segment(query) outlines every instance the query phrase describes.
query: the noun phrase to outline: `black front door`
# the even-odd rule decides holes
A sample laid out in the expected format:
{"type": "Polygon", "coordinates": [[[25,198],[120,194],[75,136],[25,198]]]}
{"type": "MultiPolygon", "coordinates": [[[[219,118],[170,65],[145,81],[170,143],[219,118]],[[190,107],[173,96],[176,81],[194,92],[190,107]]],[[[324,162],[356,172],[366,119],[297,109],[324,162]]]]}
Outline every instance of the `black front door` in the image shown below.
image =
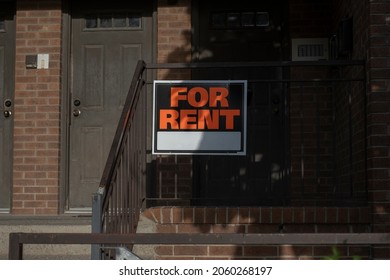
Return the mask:
{"type": "MultiPolygon", "coordinates": [[[[196,73],[193,78],[218,80],[219,79],[233,79],[248,80],[247,156],[197,156],[195,162],[195,203],[205,205],[268,205],[283,204],[287,197],[286,180],[286,103],[285,92],[283,84],[274,80],[281,79],[283,74],[281,68],[240,68],[215,69],[196,73]]],[[[284,1],[242,1],[229,3],[225,2],[222,6],[214,2],[200,0],[194,10],[199,16],[195,21],[195,50],[194,57],[199,61],[227,62],[279,61],[283,59],[283,15],[284,1]]]]}

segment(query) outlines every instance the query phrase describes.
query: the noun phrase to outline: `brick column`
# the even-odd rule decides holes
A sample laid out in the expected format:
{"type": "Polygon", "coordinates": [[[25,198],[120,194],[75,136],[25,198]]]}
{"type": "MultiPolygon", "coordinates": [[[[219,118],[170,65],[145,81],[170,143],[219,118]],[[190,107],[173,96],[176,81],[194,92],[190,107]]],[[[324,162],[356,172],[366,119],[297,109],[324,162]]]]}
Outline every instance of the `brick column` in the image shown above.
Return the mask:
{"type": "Polygon", "coordinates": [[[13,193],[12,214],[37,215],[58,214],[59,174],[60,114],[60,62],[61,40],[61,0],[50,1],[40,0],[35,1],[19,0],[17,4],[16,23],[16,56],[15,77],[14,138],[13,169],[13,193]],[[39,54],[49,54],[49,69],[26,69],[25,59],[27,55],[36,55],[39,54]]]}
{"type": "MultiPolygon", "coordinates": [[[[191,0],[180,0],[175,4],[170,5],[166,0],[158,0],[157,25],[158,30],[157,35],[157,63],[178,63],[191,62],[191,0]]],[[[156,160],[156,178],[159,178],[156,183],[155,189],[159,190],[154,195],[160,198],[176,198],[187,199],[191,197],[192,179],[191,180],[192,162],[191,156],[158,156],[156,160]]],[[[158,72],[158,79],[181,80],[190,79],[190,70],[169,70],[163,69],[158,72]]]]}
{"type": "Polygon", "coordinates": [[[369,199],[372,203],[373,215],[373,231],[378,232],[390,232],[390,91],[390,39],[389,35],[390,27],[390,2],[383,0],[370,1],[370,17],[369,34],[370,45],[368,63],[368,77],[369,81],[368,90],[367,118],[368,124],[368,177],[369,199]]]}
{"type": "MultiPolygon", "coordinates": [[[[368,67],[368,86],[367,111],[368,133],[367,137],[368,145],[368,182],[369,200],[372,206],[372,228],[373,232],[390,232],[390,91],[390,39],[389,35],[390,27],[390,2],[385,0],[370,1],[369,26],[369,55],[367,63],[368,67]]],[[[373,255],[375,259],[388,259],[390,252],[390,248],[383,246],[375,246],[373,249],[373,255]]]]}
{"type": "MultiPolygon", "coordinates": [[[[177,4],[171,5],[167,4],[168,1],[164,0],[158,0],[158,6],[157,19],[158,23],[157,26],[158,30],[157,35],[157,62],[162,63],[191,62],[191,0],[179,0],[177,4]]],[[[171,71],[161,71],[159,74],[159,78],[168,77],[171,79],[175,79],[188,78],[188,72],[182,71],[171,71]]]]}

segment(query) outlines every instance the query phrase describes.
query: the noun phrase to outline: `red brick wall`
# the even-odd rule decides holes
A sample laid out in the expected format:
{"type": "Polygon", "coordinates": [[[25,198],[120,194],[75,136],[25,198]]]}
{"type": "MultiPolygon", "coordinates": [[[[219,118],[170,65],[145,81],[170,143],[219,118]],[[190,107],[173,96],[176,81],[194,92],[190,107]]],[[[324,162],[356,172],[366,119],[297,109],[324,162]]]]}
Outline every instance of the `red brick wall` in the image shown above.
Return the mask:
{"type": "MultiPolygon", "coordinates": [[[[161,233],[336,233],[356,233],[369,232],[369,208],[316,208],[312,207],[298,208],[291,207],[253,208],[209,208],[199,207],[195,208],[187,207],[162,207],[148,209],[142,214],[156,223],[156,232],[161,233]]],[[[331,246],[293,246],[289,245],[279,246],[238,246],[226,244],[228,245],[198,245],[194,246],[184,245],[164,245],[155,247],[155,252],[158,259],[321,259],[333,254],[331,246]]],[[[338,248],[343,258],[352,258],[356,256],[363,258],[368,258],[370,253],[368,246],[339,246],[338,248]]]]}
{"type": "MultiPolygon", "coordinates": [[[[158,0],[157,19],[157,62],[162,63],[191,62],[191,0],[179,0],[175,5],[169,5],[166,0],[158,0]]],[[[187,71],[173,70],[160,70],[159,74],[159,78],[174,79],[188,79],[190,73],[187,71]]]]}
{"type": "MultiPolygon", "coordinates": [[[[179,0],[177,4],[169,5],[166,0],[158,0],[157,23],[157,62],[164,63],[191,62],[191,0],[179,0]]],[[[192,158],[188,156],[171,156],[158,156],[156,160],[156,176],[153,196],[157,198],[180,199],[186,199],[191,198],[192,192],[192,158]]],[[[184,70],[168,69],[170,70],[159,70],[159,79],[165,79],[172,80],[176,79],[181,80],[190,79],[190,71],[184,70]]],[[[171,199],[169,203],[175,203],[171,199]]],[[[157,202],[157,204],[166,202],[157,202]]]]}
{"type": "Polygon", "coordinates": [[[16,60],[15,77],[14,138],[13,189],[12,214],[58,214],[59,163],[60,121],[60,62],[61,40],[61,0],[47,1],[40,0],[36,1],[20,0],[17,2],[16,25],[16,60]],[[26,69],[25,63],[26,55],[34,55],[39,54],[49,54],[49,69],[26,69]]]}

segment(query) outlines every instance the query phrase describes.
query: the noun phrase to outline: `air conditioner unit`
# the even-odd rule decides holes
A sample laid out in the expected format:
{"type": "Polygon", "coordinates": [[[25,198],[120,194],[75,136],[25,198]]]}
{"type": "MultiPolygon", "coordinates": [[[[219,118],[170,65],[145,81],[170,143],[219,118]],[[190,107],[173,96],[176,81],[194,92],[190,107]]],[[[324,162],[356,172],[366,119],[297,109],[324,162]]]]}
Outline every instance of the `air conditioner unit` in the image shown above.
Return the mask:
{"type": "Polygon", "coordinates": [[[329,56],[329,43],[328,38],[296,38],[292,40],[292,61],[311,61],[324,60],[328,60],[329,56]]]}

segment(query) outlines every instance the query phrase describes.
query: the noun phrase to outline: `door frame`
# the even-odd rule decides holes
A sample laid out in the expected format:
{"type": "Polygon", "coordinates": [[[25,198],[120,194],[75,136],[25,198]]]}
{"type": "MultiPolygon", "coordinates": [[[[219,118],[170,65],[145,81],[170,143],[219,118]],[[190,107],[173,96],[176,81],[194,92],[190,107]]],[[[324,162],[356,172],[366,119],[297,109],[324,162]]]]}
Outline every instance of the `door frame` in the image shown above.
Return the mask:
{"type": "Polygon", "coordinates": [[[58,211],[61,215],[67,212],[67,195],[69,172],[69,125],[68,125],[70,114],[70,84],[69,86],[71,66],[70,64],[71,36],[71,23],[70,4],[70,0],[66,1],[62,1],[62,24],[63,28],[62,37],[62,58],[61,81],[62,79],[61,88],[61,92],[60,96],[61,100],[61,106],[60,127],[61,131],[60,138],[60,154],[62,155],[60,158],[60,173],[59,196],[59,207],[58,211]]]}
{"type": "MultiPolygon", "coordinates": [[[[11,99],[12,103],[10,107],[12,113],[15,107],[14,105],[15,89],[15,66],[16,44],[16,1],[12,0],[5,0],[0,2],[7,4],[6,15],[10,17],[13,12],[12,19],[12,24],[6,25],[7,30],[6,34],[10,34],[11,40],[9,40],[8,47],[5,54],[7,57],[11,57],[10,61],[5,64],[4,74],[8,73],[9,77],[5,77],[8,81],[8,94],[4,93],[4,97],[11,99]],[[8,9],[8,5],[13,6],[12,11],[8,9]]],[[[8,118],[11,123],[9,125],[9,139],[7,140],[9,147],[6,151],[6,157],[8,161],[7,169],[3,170],[6,174],[5,181],[9,183],[9,189],[7,192],[9,202],[8,204],[8,208],[0,208],[0,213],[10,213],[12,209],[13,201],[12,197],[13,195],[13,154],[14,116],[12,115],[8,118]]],[[[4,100],[1,100],[0,108],[4,108],[4,100]]],[[[4,115],[0,117],[4,119],[4,115]]]]}

